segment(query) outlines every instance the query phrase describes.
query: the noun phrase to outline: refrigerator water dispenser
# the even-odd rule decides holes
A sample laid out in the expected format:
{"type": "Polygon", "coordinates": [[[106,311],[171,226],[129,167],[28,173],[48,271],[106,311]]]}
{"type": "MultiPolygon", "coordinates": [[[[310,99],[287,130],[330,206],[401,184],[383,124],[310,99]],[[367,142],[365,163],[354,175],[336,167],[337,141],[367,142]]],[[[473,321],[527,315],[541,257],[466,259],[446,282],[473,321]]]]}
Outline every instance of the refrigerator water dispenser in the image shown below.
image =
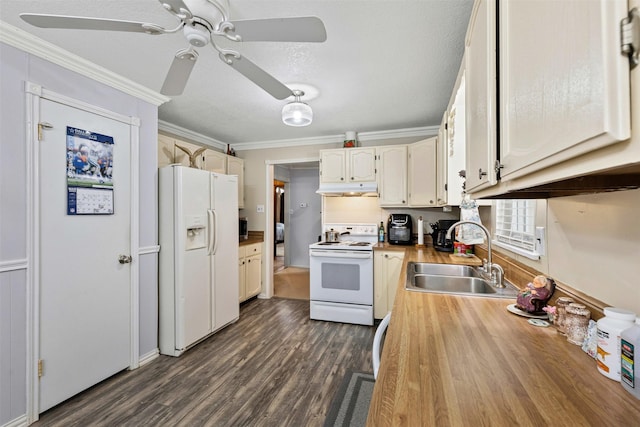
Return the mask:
{"type": "Polygon", "coordinates": [[[185,216],[186,239],[185,246],[185,250],[192,250],[204,248],[207,246],[206,235],[206,215],[193,215],[191,216],[185,216]]]}

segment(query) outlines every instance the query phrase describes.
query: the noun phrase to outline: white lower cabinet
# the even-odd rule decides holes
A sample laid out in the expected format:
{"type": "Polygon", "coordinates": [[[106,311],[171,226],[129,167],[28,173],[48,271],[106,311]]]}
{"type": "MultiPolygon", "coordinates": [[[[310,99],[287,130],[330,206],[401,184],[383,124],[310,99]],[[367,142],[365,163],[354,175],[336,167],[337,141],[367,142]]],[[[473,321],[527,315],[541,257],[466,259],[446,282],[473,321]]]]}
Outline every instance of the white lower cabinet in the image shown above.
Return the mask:
{"type": "Polygon", "coordinates": [[[262,289],[261,275],[262,266],[261,257],[262,247],[262,243],[256,243],[239,247],[239,301],[242,302],[260,293],[262,289]]]}
{"type": "Polygon", "coordinates": [[[382,319],[386,314],[392,310],[398,283],[402,267],[404,256],[404,250],[376,250],[374,253],[374,319],[382,319]]]}

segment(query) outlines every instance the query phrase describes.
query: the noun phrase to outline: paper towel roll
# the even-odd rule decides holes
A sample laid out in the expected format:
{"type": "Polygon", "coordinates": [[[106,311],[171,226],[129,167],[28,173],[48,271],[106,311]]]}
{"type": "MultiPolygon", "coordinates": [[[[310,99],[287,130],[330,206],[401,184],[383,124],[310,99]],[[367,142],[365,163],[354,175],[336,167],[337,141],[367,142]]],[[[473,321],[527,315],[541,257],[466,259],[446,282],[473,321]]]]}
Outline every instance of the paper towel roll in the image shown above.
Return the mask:
{"type": "Polygon", "coordinates": [[[423,221],[422,217],[419,217],[418,224],[418,245],[422,245],[424,244],[423,225],[423,221]]]}

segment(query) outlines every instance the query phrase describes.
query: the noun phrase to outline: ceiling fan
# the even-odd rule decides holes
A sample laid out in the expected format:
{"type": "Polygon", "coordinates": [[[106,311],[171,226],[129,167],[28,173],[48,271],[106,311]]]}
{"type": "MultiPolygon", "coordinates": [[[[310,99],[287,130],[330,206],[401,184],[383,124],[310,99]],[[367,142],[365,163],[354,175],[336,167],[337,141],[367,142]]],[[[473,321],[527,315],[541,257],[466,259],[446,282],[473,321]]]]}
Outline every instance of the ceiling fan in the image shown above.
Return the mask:
{"type": "Polygon", "coordinates": [[[179,95],[183,92],[191,72],[199,56],[194,47],[202,47],[210,43],[218,53],[220,59],[277,99],[284,99],[294,95],[292,90],[235,50],[219,47],[215,42],[214,36],[221,36],[233,41],[322,42],[326,41],[326,31],[323,23],[318,17],[298,17],[229,21],[228,12],[228,0],[159,0],[163,7],[180,21],[176,28],[166,29],[156,24],[131,21],[59,15],[23,13],[19,16],[29,24],[43,28],[52,28],[138,32],[154,35],[175,33],[182,30],[190,46],[177,52],[162,86],[161,93],[170,96],[179,95]]]}

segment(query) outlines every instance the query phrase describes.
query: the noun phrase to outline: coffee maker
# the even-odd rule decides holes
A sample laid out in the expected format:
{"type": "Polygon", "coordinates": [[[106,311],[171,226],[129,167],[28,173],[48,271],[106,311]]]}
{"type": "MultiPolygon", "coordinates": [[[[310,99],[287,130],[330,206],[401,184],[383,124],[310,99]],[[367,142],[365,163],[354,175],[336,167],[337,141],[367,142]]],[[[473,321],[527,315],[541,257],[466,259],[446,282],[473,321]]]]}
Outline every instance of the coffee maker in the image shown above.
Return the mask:
{"type": "Polygon", "coordinates": [[[432,230],[431,237],[432,237],[434,249],[441,252],[453,252],[453,242],[454,230],[450,239],[446,239],[446,235],[449,228],[459,220],[439,220],[435,223],[431,223],[429,224],[432,230]]]}

